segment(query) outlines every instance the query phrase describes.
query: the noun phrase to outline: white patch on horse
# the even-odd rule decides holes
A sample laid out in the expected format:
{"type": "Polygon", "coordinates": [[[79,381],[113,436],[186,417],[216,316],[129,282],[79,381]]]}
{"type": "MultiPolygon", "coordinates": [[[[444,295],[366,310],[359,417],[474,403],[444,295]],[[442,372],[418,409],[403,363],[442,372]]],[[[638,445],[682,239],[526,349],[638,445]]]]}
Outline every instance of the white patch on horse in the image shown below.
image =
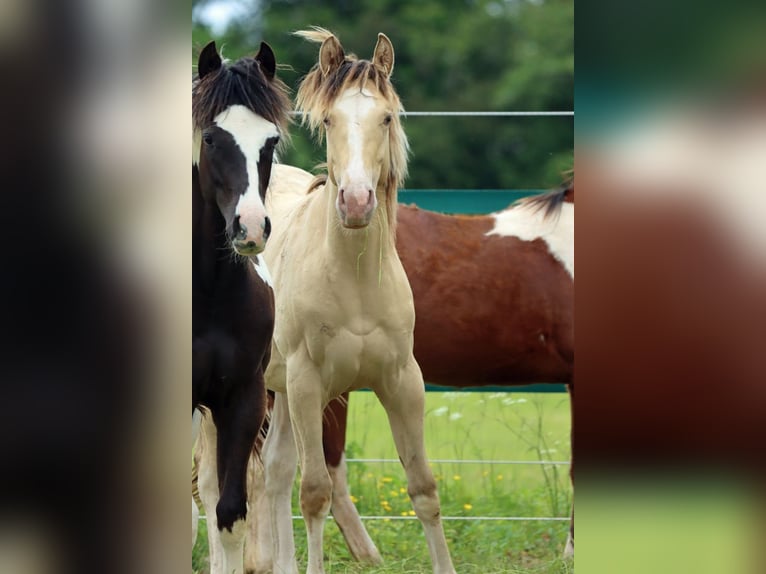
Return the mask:
{"type": "Polygon", "coordinates": [[[199,164],[200,155],[202,142],[202,138],[201,131],[193,127],[192,160],[192,165],[195,166],[199,164]]]}
{"type": "Polygon", "coordinates": [[[253,263],[256,271],[261,279],[269,286],[273,288],[273,284],[272,279],[265,260],[260,253],[257,257],[257,263],[254,261],[253,263]]]}
{"type": "Polygon", "coordinates": [[[243,550],[247,527],[245,519],[238,519],[233,524],[231,530],[224,528],[219,531],[220,539],[223,550],[224,558],[224,567],[223,571],[227,574],[239,574],[244,571],[242,570],[243,562],[243,550]]]}
{"type": "Polygon", "coordinates": [[[539,238],[545,240],[551,254],[560,261],[572,278],[574,278],[574,204],[564,202],[561,206],[561,213],[546,218],[544,210],[534,210],[522,204],[513,206],[501,212],[493,214],[495,225],[486,235],[497,235],[509,237],[516,237],[525,241],[532,241],[539,238]]]}
{"type": "Polygon", "coordinates": [[[351,88],[341,96],[337,109],[345,118],[348,131],[348,142],[349,162],[344,173],[340,177],[339,184],[342,189],[352,182],[361,181],[371,185],[372,178],[365,169],[363,156],[364,140],[364,134],[362,128],[362,122],[375,106],[376,101],[370,92],[351,88]]]}
{"type": "Polygon", "coordinates": [[[248,188],[240,199],[235,210],[236,215],[240,215],[241,208],[251,203],[255,212],[261,212],[265,218],[265,208],[259,192],[258,162],[261,150],[267,139],[280,135],[277,126],[242,105],[233,105],[222,112],[213,120],[216,125],[231,134],[235,142],[245,158],[248,177],[248,188]]]}
{"type": "Polygon", "coordinates": [[[192,447],[196,444],[200,429],[202,414],[198,409],[194,409],[193,413],[192,424],[192,447]]]}

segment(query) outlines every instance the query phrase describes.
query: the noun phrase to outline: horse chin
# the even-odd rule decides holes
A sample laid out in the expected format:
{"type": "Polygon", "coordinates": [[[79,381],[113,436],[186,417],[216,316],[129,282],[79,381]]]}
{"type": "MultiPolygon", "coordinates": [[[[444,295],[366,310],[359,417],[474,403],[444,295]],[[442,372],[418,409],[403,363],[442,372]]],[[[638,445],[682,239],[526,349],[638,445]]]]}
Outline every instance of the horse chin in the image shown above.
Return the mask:
{"type": "Polygon", "coordinates": [[[232,241],[232,247],[236,253],[242,256],[254,256],[259,254],[263,252],[265,248],[265,244],[257,244],[252,241],[244,242],[236,241],[232,241]]]}
{"type": "Polygon", "coordinates": [[[353,230],[364,229],[369,225],[372,219],[372,213],[367,214],[355,217],[341,212],[340,217],[341,223],[344,228],[353,230]]]}
{"type": "Polygon", "coordinates": [[[369,219],[361,220],[356,220],[346,219],[341,221],[344,228],[352,230],[358,230],[366,228],[369,224],[369,219]]]}

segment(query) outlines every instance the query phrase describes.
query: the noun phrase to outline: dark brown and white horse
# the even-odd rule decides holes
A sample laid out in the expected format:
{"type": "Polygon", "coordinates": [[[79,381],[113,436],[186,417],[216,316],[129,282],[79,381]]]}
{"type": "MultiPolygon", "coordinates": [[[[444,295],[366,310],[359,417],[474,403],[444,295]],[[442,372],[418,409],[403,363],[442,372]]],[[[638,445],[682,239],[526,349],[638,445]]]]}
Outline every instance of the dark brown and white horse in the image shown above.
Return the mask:
{"type": "MultiPolygon", "coordinates": [[[[246,511],[246,466],[264,416],[266,399],[264,373],[269,360],[274,321],[274,300],[268,272],[260,256],[271,229],[264,205],[265,192],[269,182],[274,150],[285,130],[290,106],[284,85],[275,76],[276,62],[271,48],[263,42],[257,56],[224,63],[212,42],[201,51],[192,91],[193,143],[192,173],[193,183],[193,443],[200,425],[200,408],[204,408],[205,435],[211,449],[217,451],[216,465],[200,475],[200,491],[207,510],[212,570],[241,573],[246,511]]],[[[198,510],[193,502],[193,519],[198,510]]],[[[196,539],[196,519],[192,535],[196,539]]]]}

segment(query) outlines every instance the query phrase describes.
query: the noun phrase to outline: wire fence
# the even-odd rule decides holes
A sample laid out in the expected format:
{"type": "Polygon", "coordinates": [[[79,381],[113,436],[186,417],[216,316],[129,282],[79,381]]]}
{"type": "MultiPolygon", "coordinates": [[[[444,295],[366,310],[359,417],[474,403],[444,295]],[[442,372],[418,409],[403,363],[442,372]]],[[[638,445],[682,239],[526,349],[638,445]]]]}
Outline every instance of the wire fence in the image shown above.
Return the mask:
{"type": "MultiPolygon", "coordinates": [[[[574,111],[405,111],[400,114],[404,117],[574,117],[574,111]]],[[[501,465],[551,465],[566,466],[571,465],[570,461],[537,460],[536,461],[516,460],[447,459],[429,459],[429,463],[440,464],[478,464],[501,465]]],[[[571,517],[555,517],[535,516],[529,517],[507,516],[442,516],[440,520],[449,521],[508,521],[569,522],[571,517]]],[[[367,521],[417,520],[417,516],[369,515],[362,515],[361,519],[367,521]]],[[[399,459],[371,458],[348,458],[346,463],[399,463],[399,459]]],[[[304,112],[298,111],[292,111],[293,116],[302,116],[304,112]]],[[[301,515],[292,515],[292,520],[303,520],[301,515]]],[[[198,519],[205,520],[206,516],[202,515],[198,519]]],[[[439,387],[440,391],[446,390],[439,387]]],[[[333,518],[329,515],[328,520],[333,518]]]]}
{"type": "MultiPolygon", "coordinates": [[[[470,459],[428,459],[431,464],[478,464],[501,465],[552,465],[569,466],[571,461],[529,460],[492,460],[470,459]]],[[[542,517],[538,516],[530,517],[504,516],[442,516],[441,519],[445,521],[513,521],[522,522],[526,521],[549,522],[569,522],[571,517],[542,517]]],[[[371,515],[361,515],[361,519],[367,521],[414,520],[418,520],[417,516],[371,515]]],[[[399,459],[379,458],[348,458],[346,463],[399,463],[399,459]]],[[[292,520],[303,520],[301,515],[293,515],[292,520]]],[[[200,516],[201,520],[205,520],[206,516],[200,516]]],[[[329,521],[332,516],[326,517],[329,521]]]]}
{"type": "MultiPolygon", "coordinates": [[[[472,111],[403,111],[400,115],[407,117],[574,117],[575,111],[472,111]]],[[[292,114],[298,116],[302,116],[304,112],[298,111],[293,111],[292,114]]]]}

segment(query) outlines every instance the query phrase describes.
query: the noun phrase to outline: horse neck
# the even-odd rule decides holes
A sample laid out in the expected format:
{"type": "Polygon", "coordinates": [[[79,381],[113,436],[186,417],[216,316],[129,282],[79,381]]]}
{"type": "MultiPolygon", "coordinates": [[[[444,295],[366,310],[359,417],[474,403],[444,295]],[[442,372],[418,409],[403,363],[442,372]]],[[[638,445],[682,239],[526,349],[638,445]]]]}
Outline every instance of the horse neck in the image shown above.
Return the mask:
{"type": "Polygon", "coordinates": [[[344,229],[339,220],[335,204],[338,191],[336,186],[328,178],[325,189],[326,244],[330,257],[337,261],[345,261],[358,278],[365,276],[372,276],[379,278],[382,266],[388,263],[394,258],[398,259],[395,246],[395,223],[396,188],[392,191],[386,188],[385,178],[381,177],[376,192],[378,205],[369,225],[365,229],[355,230],[344,229]]]}

